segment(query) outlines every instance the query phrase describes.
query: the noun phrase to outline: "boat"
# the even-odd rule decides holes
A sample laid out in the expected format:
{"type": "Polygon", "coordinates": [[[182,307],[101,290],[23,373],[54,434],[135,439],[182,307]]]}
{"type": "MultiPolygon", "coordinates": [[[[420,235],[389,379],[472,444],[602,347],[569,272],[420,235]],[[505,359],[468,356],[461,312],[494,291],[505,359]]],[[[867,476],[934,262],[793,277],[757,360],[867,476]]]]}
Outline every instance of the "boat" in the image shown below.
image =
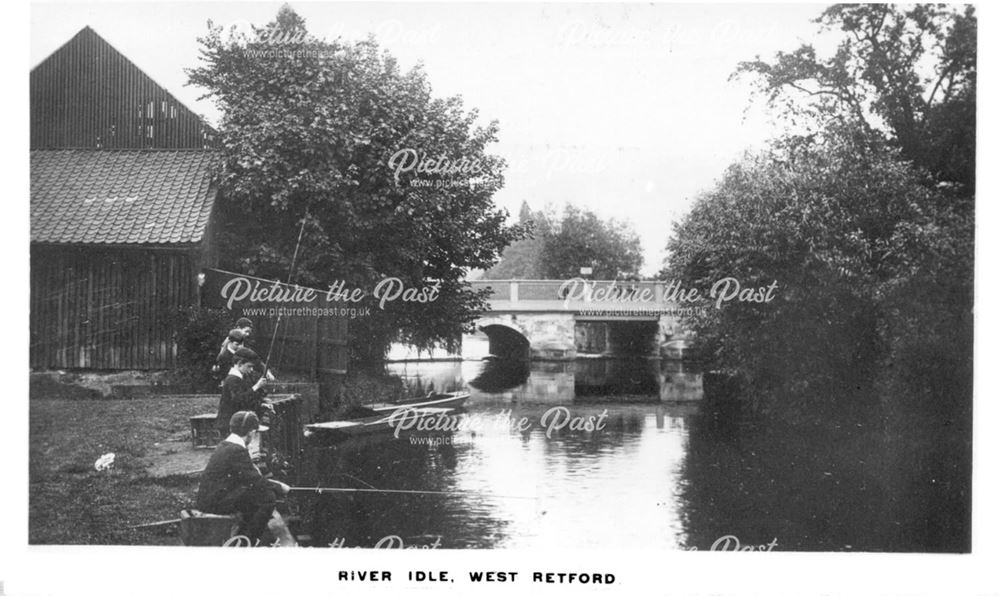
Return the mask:
{"type": "Polygon", "coordinates": [[[470,392],[457,392],[439,393],[431,392],[426,397],[413,398],[407,399],[392,403],[379,403],[365,406],[372,410],[381,413],[389,413],[402,408],[461,408],[470,396],[470,392]]]}
{"type": "Polygon", "coordinates": [[[391,434],[395,432],[401,421],[406,420],[399,432],[408,432],[415,423],[425,418],[444,415],[454,412],[456,408],[438,407],[412,407],[402,406],[387,412],[382,412],[377,415],[349,420],[337,420],[306,425],[306,438],[314,437],[327,439],[342,440],[361,436],[377,434],[391,434]],[[405,418],[396,413],[404,408],[408,408],[405,418]]]}

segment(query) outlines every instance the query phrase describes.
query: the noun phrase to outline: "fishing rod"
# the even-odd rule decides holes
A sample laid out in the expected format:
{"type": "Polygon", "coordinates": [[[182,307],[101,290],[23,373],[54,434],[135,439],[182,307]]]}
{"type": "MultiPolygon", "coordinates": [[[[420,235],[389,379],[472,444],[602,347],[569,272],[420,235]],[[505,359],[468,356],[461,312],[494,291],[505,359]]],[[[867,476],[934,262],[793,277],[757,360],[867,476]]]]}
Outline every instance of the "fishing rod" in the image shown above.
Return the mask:
{"type": "Polygon", "coordinates": [[[537,497],[530,496],[508,495],[503,495],[464,490],[442,491],[420,490],[392,489],[362,488],[305,487],[289,487],[289,491],[302,492],[310,492],[318,494],[333,493],[378,493],[401,494],[414,494],[450,496],[458,495],[481,496],[487,496],[501,498],[537,500],[537,497]]]}
{"type": "MultiPolygon", "coordinates": [[[[538,497],[514,495],[503,495],[473,491],[465,491],[461,490],[445,491],[363,488],[306,487],[289,487],[289,492],[324,494],[331,493],[378,493],[449,496],[460,495],[493,497],[498,498],[514,499],[537,500],[538,497]]],[[[180,518],[128,526],[131,529],[158,527],[180,523],[180,518]]]]}
{"type": "MultiPolygon", "coordinates": [[[[298,236],[289,269],[286,285],[291,283],[292,278],[304,231],[304,228],[308,218],[308,208],[307,208],[302,219],[298,236]]],[[[264,365],[263,377],[266,378],[269,371],[269,362],[275,345],[276,337],[282,318],[282,312],[279,312],[279,315],[275,323],[266,359],[264,365]]]]}

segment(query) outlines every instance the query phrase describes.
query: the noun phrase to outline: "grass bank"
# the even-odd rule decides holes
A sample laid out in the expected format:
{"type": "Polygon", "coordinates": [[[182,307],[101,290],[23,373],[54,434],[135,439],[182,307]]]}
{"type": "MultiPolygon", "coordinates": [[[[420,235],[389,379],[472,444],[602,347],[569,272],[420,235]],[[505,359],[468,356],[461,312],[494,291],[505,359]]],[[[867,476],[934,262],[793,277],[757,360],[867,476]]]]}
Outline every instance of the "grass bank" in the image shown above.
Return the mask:
{"type": "MultiPolygon", "coordinates": [[[[29,543],[33,544],[87,544],[154,545],[177,544],[176,526],[150,529],[128,529],[132,525],[176,518],[181,510],[192,505],[198,484],[198,476],[177,471],[198,471],[210,452],[201,449],[197,454],[190,446],[190,415],[214,412],[219,398],[213,395],[198,398],[161,396],[130,400],[88,399],[80,395],[48,390],[48,386],[38,386],[29,404],[29,543]],[[115,466],[109,471],[96,471],[93,464],[106,453],[115,453],[115,466]],[[176,465],[177,455],[201,455],[189,465],[176,465]],[[174,465],[162,466],[164,459],[170,459],[174,465]]],[[[410,394],[400,379],[386,374],[354,373],[344,380],[338,411],[373,403],[397,400],[410,394]]]]}
{"type": "Polygon", "coordinates": [[[213,411],[217,404],[217,396],[202,398],[177,398],[161,397],[127,401],[43,399],[32,399],[29,408],[29,543],[34,544],[106,544],[139,545],[177,544],[176,534],[171,534],[170,529],[146,530],[128,529],[130,525],[174,518],[194,500],[198,477],[182,474],[154,477],[149,472],[149,458],[165,443],[184,441],[189,435],[189,415],[213,411]],[[110,471],[99,472],[94,469],[94,462],[105,453],[115,453],[115,465],[110,471]]]}

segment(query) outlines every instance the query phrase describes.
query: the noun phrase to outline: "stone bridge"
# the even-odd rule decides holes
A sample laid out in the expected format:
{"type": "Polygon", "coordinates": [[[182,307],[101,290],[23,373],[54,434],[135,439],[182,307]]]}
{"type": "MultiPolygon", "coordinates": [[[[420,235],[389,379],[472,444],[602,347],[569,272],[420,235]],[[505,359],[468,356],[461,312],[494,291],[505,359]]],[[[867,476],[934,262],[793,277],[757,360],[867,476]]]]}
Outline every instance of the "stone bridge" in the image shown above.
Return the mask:
{"type": "Polygon", "coordinates": [[[577,280],[488,280],[472,282],[474,289],[490,288],[493,292],[490,302],[491,310],[477,321],[477,330],[488,338],[490,354],[501,358],[544,359],[573,359],[578,357],[634,355],[682,358],[690,336],[682,325],[680,316],[683,311],[678,303],[671,300],[676,292],[672,286],[664,282],[636,282],[577,280]]]}

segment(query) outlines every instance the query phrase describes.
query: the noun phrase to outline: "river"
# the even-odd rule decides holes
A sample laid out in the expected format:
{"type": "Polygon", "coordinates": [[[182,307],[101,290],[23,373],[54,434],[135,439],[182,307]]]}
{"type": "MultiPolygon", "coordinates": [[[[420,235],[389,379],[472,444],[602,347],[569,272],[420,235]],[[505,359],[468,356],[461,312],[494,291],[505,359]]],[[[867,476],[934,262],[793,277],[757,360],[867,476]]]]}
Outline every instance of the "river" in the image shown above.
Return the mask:
{"type": "Polygon", "coordinates": [[[395,363],[390,369],[417,390],[467,390],[472,393],[463,420],[476,422],[450,433],[360,441],[308,451],[303,473],[313,485],[444,492],[440,494],[388,494],[370,493],[303,495],[296,499],[296,511],[313,546],[447,548],[636,548],[717,550],[954,552],[967,550],[969,538],[967,470],[959,464],[950,465],[942,438],[890,429],[882,422],[868,424],[853,417],[812,426],[764,425],[732,406],[705,398],[702,374],[692,365],[656,360],[580,359],[573,362],[534,362],[520,365],[486,361],[395,363]]]}

